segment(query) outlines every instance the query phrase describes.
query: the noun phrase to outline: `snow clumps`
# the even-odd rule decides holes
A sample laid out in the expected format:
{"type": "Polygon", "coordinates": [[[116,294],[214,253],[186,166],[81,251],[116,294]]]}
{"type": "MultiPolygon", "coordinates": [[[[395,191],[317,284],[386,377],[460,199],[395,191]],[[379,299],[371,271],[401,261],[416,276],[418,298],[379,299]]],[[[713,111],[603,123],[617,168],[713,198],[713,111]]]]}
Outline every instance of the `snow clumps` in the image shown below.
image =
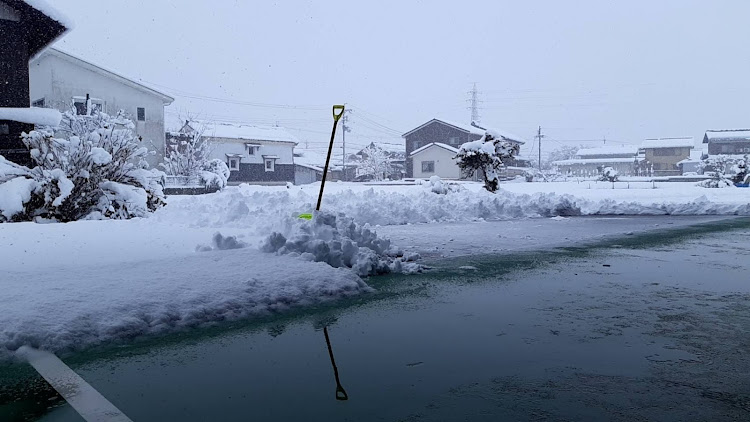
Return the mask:
{"type": "Polygon", "coordinates": [[[278,232],[271,233],[263,242],[261,250],[265,252],[298,256],[309,261],[324,262],[335,268],[343,267],[352,268],[360,277],[390,273],[415,273],[421,271],[421,266],[413,262],[420,257],[416,254],[405,254],[400,250],[392,246],[389,239],[381,238],[367,225],[362,226],[355,223],[353,219],[341,214],[318,212],[311,221],[301,219],[291,226],[290,234],[286,235],[278,232]]]}

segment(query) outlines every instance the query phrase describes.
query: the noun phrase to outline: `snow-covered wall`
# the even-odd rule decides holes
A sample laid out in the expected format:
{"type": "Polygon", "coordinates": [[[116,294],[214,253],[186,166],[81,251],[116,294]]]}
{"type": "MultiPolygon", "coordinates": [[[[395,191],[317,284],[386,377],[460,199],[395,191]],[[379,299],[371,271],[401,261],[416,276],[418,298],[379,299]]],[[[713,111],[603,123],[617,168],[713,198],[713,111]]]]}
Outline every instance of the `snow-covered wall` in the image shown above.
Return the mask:
{"type": "Polygon", "coordinates": [[[148,158],[149,164],[154,167],[163,160],[165,145],[164,100],[158,96],[124,83],[119,78],[108,76],[104,73],[91,70],[61,56],[47,51],[29,63],[30,89],[30,99],[32,103],[44,99],[44,107],[54,108],[62,111],[69,110],[74,97],[84,97],[88,94],[92,98],[102,100],[105,113],[114,114],[121,109],[128,113],[135,124],[137,135],[142,136],[146,145],[157,153],[148,158]],[[137,108],[145,108],[145,121],[137,121],[137,108]]]}
{"type": "Polygon", "coordinates": [[[413,164],[413,177],[418,178],[427,178],[436,175],[442,178],[453,179],[459,179],[461,175],[459,167],[454,159],[455,153],[447,150],[438,146],[431,146],[415,154],[411,157],[413,164]],[[434,172],[422,172],[422,162],[434,161],[434,172]]]}

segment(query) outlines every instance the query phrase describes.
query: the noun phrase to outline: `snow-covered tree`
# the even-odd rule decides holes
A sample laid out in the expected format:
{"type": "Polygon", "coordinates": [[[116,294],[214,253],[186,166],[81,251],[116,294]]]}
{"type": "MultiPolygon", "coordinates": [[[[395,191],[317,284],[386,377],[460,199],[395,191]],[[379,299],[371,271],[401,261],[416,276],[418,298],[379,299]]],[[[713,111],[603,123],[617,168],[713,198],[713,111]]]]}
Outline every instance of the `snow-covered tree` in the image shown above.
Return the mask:
{"type": "Polygon", "coordinates": [[[184,130],[177,133],[168,134],[167,150],[164,160],[160,165],[169,176],[199,177],[201,183],[210,189],[221,190],[226,186],[230,172],[227,166],[223,161],[216,159],[210,159],[210,155],[213,149],[212,143],[205,137],[206,125],[196,120],[186,120],[185,128],[189,126],[189,130],[184,130]]]}
{"type": "Polygon", "coordinates": [[[581,148],[580,146],[570,146],[564,145],[552,151],[548,154],[548,162],[561,161],[575,158],[577,153],[581,148]]]}
{"type": "Polygon", "coordinates": [[[498,188],[499,178],[499,173],[504,165],[504,160],[507,161],[513,158],[519,151],[519,144],[507,141],[487,131],[484,136],[478,140],[465,143],[460,147],[456,157],[457,163],[464,175],[470,175],[477,171],[481,171],[484,178],[485,189],[491,192],[495,192],[498,188]]]}
{"type": "Polygon", "coordinates": [[[749,156],[746,154],[742,159],[738,160],[733,169],[735,174],[733,178],[733,183],[745,183],[748,176],[748,166],[749,156]]]}
{"type": "Polygon", "coordinates": [[[3,159],[0,163],[0,195],[8,195],[9,201],[3,201],[4,209],[0,209],[0,221],[26,221],[39,217],[63,222],[87,218],[129,218],[143,216],[165,204],[162,188],[164,172],[148,169],[145,161],[148,151],[134,134],[134,124],[121,112],[115,117],[94,110],[90,115],[77,115],[71,112],[64,113],[60,128],[41,128],[22,135],[23,142],[29,149],[35,167],[30,169],[12,164],[3,159]]]}
{"type": "Polygon", "coordinates": [[[619,176],[619,172],[615,169],[613,167],[607,166],[603,168],[602,167],[601,173],[599,177],[599,180],[604,181],[615,182],[618,180],[619,176]]]}
{"type": "Polygon", "coordinates": [[[726,170],[732,166],[736,161],[727,155],[716,155],[704,158],[699,166],[705,175],[711,176],[711,178],[698,183],[698,186],[709,188],[721,188],[733,186],[732,182],[730,177],[726,175],[726,170]]]}
{"type": "Polygon", "coordinates": [[[373,143],[371,143],[357,155],[361,155],[361,161],[358,167],[358,173],[362,175],[371,175],[373,179],[379,181],[384,179],[389,175],[391,170],[389,154],[381,148],[373,143]]]}

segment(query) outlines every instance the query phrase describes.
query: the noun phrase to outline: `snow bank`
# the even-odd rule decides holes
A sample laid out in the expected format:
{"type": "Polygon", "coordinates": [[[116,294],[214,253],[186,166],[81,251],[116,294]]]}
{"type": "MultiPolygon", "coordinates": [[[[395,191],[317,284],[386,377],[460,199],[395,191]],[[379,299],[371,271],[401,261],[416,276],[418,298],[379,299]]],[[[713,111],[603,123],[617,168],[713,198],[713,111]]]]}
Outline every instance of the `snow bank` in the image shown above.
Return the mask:
{"type": "Polygon", "coordinates": [[[31,124],[57,127],[60,123],[63,115],[57,110],[45,108],[6,108],[0,107],[0,120],[7,120],[31,124]]]}
{"type": "Polygon", "coordinates": [[[33,268],[3,272],[2,281],[3,294],[0,301],[0,360],[8,359],[18,347],[28,345],[55,352],[75,350],[110,341],[129,341],[138,336],[156,334],[219,322],[272,314],[295,307],[316,304],[372,290],[350,270],[332,268],[324,263],[307,262],[264,253],[250,249],[198,253],[169,260],[142,261],[135,265],[110,264],[70,267],[63,271],[38,271],[33,268]]]}
{"type": "Polygon", "coordinates": [[[320,212],[315,214],[312,221],[297,219],[285,235],[280,232],[273,232],[265,240],[261,248],[264,252],[293,255],[309,261],[324,262],[335,268],[345,267],[351,268],[360,276],[378,275],[392,272],[411,273],[420,271],[421,267],[413,262],[419,255],[404,255],[403,251],[393,247],[388,239],[378,237],[376,232],[372,231],[368,225],[360,226],[351,219],[342,214],[336,215],[329,213],[320,212]]]}

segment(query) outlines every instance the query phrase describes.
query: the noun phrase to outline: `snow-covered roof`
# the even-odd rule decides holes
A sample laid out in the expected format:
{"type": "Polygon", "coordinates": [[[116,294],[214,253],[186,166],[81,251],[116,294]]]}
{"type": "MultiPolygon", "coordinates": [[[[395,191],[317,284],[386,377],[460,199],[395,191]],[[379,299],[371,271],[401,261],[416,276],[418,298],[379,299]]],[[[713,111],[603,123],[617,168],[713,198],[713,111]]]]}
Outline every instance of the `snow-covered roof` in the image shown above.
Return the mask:
{"type": "Polygon", "coordinates": [[[707,130],[705,134],[703,142],[707,143],[710,141],[738,142],[750,142],[750,129],[737,129],[735,130],[707,130]]]}
{"type": "Polygon", "coordinates": [[[298,147],[294,148],[293,156],[294,164],[298,164],[316,168],[324,166],[326,159],[326,154],[311,150],[307,149],[302,149],[298,147]]]}
{"type": "Polygon", "coordinates": [[[576,155],[583,158],[591,156],[621,156],[622,159],[625,156],[635,156],[638,152],[639,147],[636,145],[612,145],[610,146],[606,146],[591,148],[579,149],[576,153],[576,155]]]}
{"type": "Polygon", "coordinates": [[[630,158],[638,154],[638,145],[609,145],[609,146],[590,148],[584,148],[580,149],[576,152],[576,156],[583,158],[601,155],[624,158],[626,157],[630,158]]]}
{"type": "Polygon", "coordinates": [[[433,147],[433,146],[442,148],[454,153],[458,153],[458,149],[449,145],[443,143],[433,142],[419,148],[413,151],[409,156],[413,156],[429,148],[433,147]]]}
{"type": "Polygon", "coordinates": [[[4,108],[0,107],[0,120],[7,120],[37,125],[54,126],[59,126],[62,116],[60,112],[54,109],[40,108],[4,108]]]}
{"type": "Polygon", "coordinates": [[[323,168],[312,165],[302,163],[298,162],[295,159],[294,165],[310,169],[317,171],[323,172],[323,168]]]}
{"type": "Polygon", "coordinates": [[[473,124],[464,124],[440,118],[433,118],[427,122],[403,134],[402,137],[405,137],[418,130],[434,122],[439,122],[451,126],[468,133],[481,136],[488,132],[496,138],[501,138],[505,140],[522,144],[527,142],[521,137],[506,131],[493,128],[476,126],[473,124]]]}
{"type": "Polygon", "coordinates": [[[57,57],[94,72],[116,80],[131,87],[153,95],[161,99],[165,106],[171,104],[174,100],[174,98],[142,83],[126,77],[107,69],[100,67],[72,54],[53,48],[49,48],[31,61],[34,62],[41,60],[48,55],[57,57]]]}
{"type": "Polygon", "coordinates": [[[51,44],[62,36],[69,30],[73,28],[74,24],[71,20],[51,6],[44,0],[3,0],[2,3],[21,16],[26,25],[30,26],[26,32],[31,35],[27,39],[30,58],[36,56],[51,44]]]}
{"type": "Polygon", "coordinates": [[[275,126],[262,126],[228,123],[216,123],[202,122],[205,126],[204,136],[214,138],[234,139],[245,141],[259,141],[284,142],[297,144],[299,141],[284,128],[275,126]]]}
{"type": "Polygon", "coordinates": [[[586,159],[572,159],[556,161],[552,162],[553,165],[569,165],[582,164],[580,165],[589,164],[594,164],[617,163],[632,163],[635,161],[635,157],[628,158],[608,158],[586,159]]]}
{"type": "Polygon", "coordinates": [[[672,148],[687,147],[694,148],[695,146],[694,137],[677,137],[675,138],[658,138],[648,139],[644,140],[642,144],[642,148],[654,149],[655,148],[672,148]]]}

